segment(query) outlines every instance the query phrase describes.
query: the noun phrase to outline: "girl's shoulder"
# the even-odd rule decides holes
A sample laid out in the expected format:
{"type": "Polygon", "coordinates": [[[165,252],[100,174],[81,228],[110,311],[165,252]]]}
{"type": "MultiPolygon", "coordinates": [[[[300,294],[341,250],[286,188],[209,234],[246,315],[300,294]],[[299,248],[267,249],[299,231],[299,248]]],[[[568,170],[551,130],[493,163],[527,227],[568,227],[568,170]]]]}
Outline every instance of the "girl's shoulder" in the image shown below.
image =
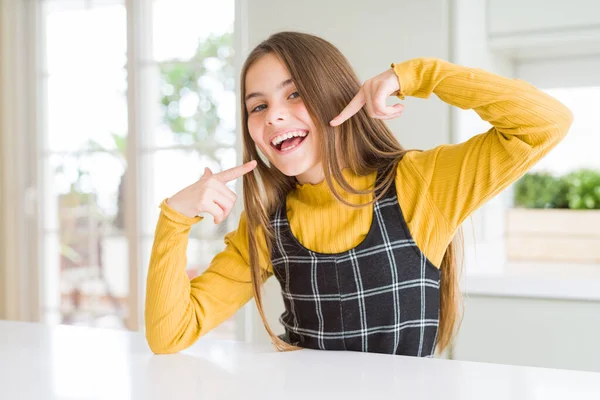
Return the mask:
{"type": "Polygon", "coordinates": [[[397,180],[401,178],[405,179],[422,177],[422,172],[424,172],[421,166],[427,163],[427,160],[431,158],[431,154],[426,154],[431,152],[431,150],[424,151],[422,150],[408,150],[402,157],[398,163],[396,170],[396,176],[397,180]]]}
{"type": "Polygon", "coordinates": [[[398,164],[396,173],[397,175],[397,180],[401,178],[408,181],[407,184],[422,186],[429,186],[433,180],[437,167],[439,173],[438,163],[442,150],[449,145],[440,145],[434,148],[426,150],[411,150],[407,151],[398,164]]]}

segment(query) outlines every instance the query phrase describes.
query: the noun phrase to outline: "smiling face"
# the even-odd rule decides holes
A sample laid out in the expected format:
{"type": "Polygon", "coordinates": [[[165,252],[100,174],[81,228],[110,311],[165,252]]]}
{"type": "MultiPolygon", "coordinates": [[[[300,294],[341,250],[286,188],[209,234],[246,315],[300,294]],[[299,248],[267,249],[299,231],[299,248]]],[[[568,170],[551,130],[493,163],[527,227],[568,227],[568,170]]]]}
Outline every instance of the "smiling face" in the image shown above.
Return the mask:
{"type": "Polygon", "coordinates": [[[245,83],[245,105],[248,115],[247,126],[251,137],[260,150],[277,169],[287,176],[295,176],[299,183],[317,183],[323,180],[323,171],[319,155],[318,133],[301,97],[289,72],[281,60],[273,54],[266,54],[253,63],[248,70],[245,83]]]}

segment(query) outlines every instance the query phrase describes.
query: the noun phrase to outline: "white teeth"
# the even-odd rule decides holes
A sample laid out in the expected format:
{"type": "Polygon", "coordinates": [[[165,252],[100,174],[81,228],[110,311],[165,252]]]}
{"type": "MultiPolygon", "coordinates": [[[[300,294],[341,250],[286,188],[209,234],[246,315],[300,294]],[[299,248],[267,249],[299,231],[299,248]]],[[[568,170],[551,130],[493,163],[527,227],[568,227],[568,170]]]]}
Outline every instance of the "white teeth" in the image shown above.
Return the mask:
{"type": "Polygon", "coordinates": [[[304,131],[292,131],[294,132],[289,132],[278,136],[273,139],[271,143],[275,146],[279,144],[285,140],[290,138],[293,137],[306,137],[308,133],[304,131]]]}

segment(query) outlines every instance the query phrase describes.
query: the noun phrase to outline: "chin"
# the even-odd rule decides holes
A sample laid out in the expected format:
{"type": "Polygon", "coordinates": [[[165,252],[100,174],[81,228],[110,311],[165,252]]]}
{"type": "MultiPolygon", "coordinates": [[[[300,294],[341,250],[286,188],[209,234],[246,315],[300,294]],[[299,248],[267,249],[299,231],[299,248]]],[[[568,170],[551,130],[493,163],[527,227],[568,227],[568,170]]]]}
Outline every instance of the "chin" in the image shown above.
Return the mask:
{"type": "Polygon", "coordinates": [[[272,163],[279,171],[285,175],[290,177],[294,177],[303,174],[310,169],[310,165],[279,165],[272,163]]]}

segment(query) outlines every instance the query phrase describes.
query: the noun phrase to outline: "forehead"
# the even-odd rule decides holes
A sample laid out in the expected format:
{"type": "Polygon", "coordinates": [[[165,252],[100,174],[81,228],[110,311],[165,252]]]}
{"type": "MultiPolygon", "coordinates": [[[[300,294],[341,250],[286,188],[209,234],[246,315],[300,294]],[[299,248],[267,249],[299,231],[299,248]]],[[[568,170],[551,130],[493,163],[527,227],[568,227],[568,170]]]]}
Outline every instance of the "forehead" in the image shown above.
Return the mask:
{"type": "Polygon", "coordinates": [[[246,93],[271,91],[276,90],[277,85],[290,78],[290,74],[282,61],[276,56],[272,54],[266,54],[253,63],[247,72],[245,84],[246,93]]]}

